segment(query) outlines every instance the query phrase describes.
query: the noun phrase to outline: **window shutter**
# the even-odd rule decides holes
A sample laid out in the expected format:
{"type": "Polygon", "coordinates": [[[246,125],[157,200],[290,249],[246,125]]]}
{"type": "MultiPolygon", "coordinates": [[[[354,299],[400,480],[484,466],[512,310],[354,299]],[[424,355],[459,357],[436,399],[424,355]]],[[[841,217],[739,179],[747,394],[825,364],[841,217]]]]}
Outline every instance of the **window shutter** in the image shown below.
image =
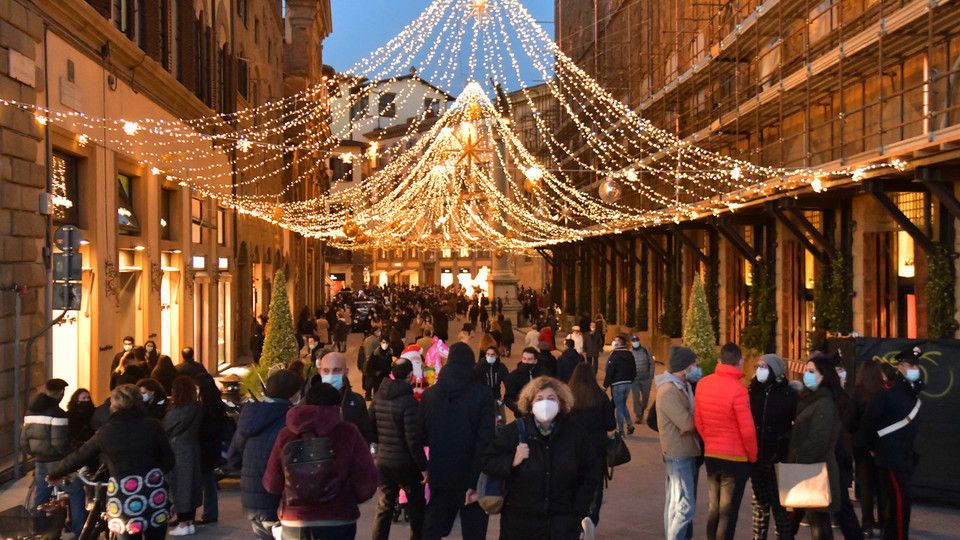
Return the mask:
{"type": "Polygon", "coordinates": [[[181,83],[192,91],[195,87],[195,65],[194,60],[195,50],[198,45],[195,41],[195,20],[192,0],[177,0],[177,19],[179,44],[178,51],[178,77],[181,83]]]}

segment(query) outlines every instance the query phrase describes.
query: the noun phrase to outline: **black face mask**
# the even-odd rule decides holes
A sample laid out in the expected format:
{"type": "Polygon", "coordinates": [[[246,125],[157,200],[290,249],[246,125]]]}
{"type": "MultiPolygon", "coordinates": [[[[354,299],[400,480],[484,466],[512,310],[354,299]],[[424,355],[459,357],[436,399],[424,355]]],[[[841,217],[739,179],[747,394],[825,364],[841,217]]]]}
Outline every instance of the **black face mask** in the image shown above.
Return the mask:
{"type": "Polygon", "coordinates": [[[78,402],[75,407],[75,411],[79,414],[83,415],[92,414],[95,408],[92,402],[78,402]]]}

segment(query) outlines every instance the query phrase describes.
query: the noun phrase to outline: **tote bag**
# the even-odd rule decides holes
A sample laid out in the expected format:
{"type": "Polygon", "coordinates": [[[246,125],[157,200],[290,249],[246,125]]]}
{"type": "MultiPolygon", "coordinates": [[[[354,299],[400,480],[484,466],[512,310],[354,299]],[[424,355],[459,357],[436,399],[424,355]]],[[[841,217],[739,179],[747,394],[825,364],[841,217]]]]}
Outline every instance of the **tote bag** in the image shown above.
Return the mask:
{"type": "Polygon", "coordinates": [[[776,468],[780,504],[786,508],[828,508],[832,502],[831,497],[829,477],[826,463],[803,464],[787,463],[777,463],[776,468]]]}
{"type": "MultiPolygon", "coordinates": [[[[507,493],[508,487],[506,479],[498,478],[491,476],[481,472],[478,481],[476,489],[479,506],[488,514],[493,515],[501,513],[507,493]]],[[[525,429],[522,419],[517,419],[516,423],[518,430],[518,445],[526,442],[525,429]]]]}

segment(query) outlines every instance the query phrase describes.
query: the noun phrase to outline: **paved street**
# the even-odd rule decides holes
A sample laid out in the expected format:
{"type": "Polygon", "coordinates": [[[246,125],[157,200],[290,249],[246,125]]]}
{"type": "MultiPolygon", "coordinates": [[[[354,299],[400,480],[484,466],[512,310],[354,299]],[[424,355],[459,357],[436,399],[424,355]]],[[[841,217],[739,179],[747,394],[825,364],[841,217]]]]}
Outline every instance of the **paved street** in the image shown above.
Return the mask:
{"type": "MultiPolygon", "coordinates": [[[[597,530],[598,538],[662,538],[663,471],[657,434],[644,426],[639,426],[636,433],[626,439],[633,458],[629,464],[617,469],[605,495],[600,525],[597,530]]],[[[196,539],[220,539],[249,537],[249,529],[240,506],[238,482],[233,479],[221,483],[219,524],[199,527],[196,539]]],[[[912,539],[944,540],[960,538],[960,510],[956,509],[917,504],[913,510],[912,539]]],[[[701,476],[694,538],[705,538],[704,530],[706,518],[706,482],[701,476]]],[[[370,538],[375,510],[374,500],[362,505],[357,538],[370,538]]],[[[26,482],[22,481],[0,493],[0,508],[6,508],[23,501],[26,482]]],[[[750,512],[750,488],[748,487],[741,510],[737,538],[750,538],[751,517],[750,512]]],[[[362,337],[354,333],[349,340],[348,358],[353,364],[362,337]]],[[[395,525],[391,530],[391,538],[406,538],[409,532],[405,524],[395,525]]],[[[497,538],[499,529],[498,516],[491,516],[487,538],[497,538]]],[[[507,361],[511,369],[517,361],[519,348],[515,343],[513,358],[507,361]]],[[[355,369],[350,374],[352,385],[359,387],[359,377],[355,369]]],[[[455,335],[460,323],[452,323],[450,335],[455,335]]],[[[450,538],[461,538],[458,524],[450,538]]],[[[806,537],[801,529],[801,538],[806,537]]]]}

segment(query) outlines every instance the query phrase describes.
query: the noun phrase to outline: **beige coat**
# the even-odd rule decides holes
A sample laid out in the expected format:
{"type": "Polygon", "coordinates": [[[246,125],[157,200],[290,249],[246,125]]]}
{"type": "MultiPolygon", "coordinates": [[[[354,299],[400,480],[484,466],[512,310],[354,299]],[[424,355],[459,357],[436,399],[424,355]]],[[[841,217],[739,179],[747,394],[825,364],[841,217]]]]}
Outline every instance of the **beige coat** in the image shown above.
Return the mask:
{"type": "Polygon", "coordinates": [[[657,422],[660,440],[661,449],[664,455],[675,458],[697,457],[702,453],[694,422],[692,392],[687,383],[681,381],[669,373],[663,373],[655,379],[657,387],[656,404],[657,422]],[[686,386],[683,391],[678,384],[686,386]]]}

